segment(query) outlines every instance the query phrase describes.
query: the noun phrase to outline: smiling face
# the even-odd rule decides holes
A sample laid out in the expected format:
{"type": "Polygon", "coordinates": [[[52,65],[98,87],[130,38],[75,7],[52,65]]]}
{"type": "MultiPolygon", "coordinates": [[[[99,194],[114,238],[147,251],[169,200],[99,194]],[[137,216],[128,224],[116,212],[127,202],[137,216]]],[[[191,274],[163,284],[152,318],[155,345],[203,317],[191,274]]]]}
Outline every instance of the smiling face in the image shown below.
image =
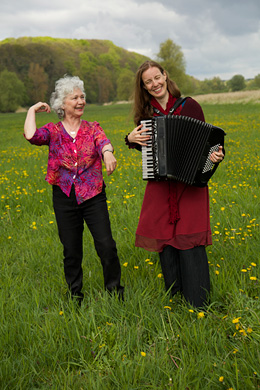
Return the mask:
{"type": "Polygon", "coordinates": [[[168,97],[167,82],[167,77],[165,72],[163,73],[156,67],[151,67],[144,71],[142,75],[142,79],[144,86],[145,89],[154,97],[158,100],[163,100],[168,97]]]}
{"type": "Polygon", "coordinates": [[[78,88],[75,88],[73,92],[68,94],[65,99],[64,101],[63,108],[65,112],[65,116],[75,117],[79,117],[83,114],[85,105],[86,105],[85,96],[83,92],[78,88]]]}

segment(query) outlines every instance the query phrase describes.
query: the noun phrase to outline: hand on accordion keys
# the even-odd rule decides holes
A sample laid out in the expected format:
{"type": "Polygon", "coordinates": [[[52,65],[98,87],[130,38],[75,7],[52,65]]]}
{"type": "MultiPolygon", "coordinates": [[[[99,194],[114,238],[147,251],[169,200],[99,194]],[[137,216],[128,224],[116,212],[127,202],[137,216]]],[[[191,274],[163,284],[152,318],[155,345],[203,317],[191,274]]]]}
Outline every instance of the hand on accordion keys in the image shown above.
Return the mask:
{"type": "Polygon", "coordinates": [[[128,141],[131,143],[136,143],[142,146],[147,146],[147,144],[146,142],[150,139],[150,135],[146,135],[145,133],[150,130],[142,127],[143,126],[142,124],[138,126],[128,135],[128,141]]]}
{"type": "Polygon", "coordinates": [[[221,146],[220,145],[218,151],[214,151],[210,156],[210,160],[214,163],[220,163],[224,158],[223,147],[221,146]]]}

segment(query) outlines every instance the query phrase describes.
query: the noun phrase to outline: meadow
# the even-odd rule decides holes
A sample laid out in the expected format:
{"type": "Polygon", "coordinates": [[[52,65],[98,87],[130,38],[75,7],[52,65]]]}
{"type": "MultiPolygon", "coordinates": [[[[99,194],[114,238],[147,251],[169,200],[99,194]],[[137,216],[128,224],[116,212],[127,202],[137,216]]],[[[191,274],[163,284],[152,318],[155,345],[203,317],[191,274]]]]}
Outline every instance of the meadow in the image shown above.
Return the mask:
{"type": "MultiPolygon", "coordinates": [[[[84,119],[99,121],[115,147],[118,167],[111,177],[104,176],[107,187],[108,204],[114,239],[116,240],[122,268],[122,283],[125,287],[125,303],[104,293],[101,266],[94,249],[92,239],[86,228],[84,234],[84,288],[85,298],[80,308],[68,299],[63,272],[62,248],[59,241],[52,207],[51,188],[45,181],[48,151],[46,147],[31,146],[22,136],[25,113],[0,114],[0,230],[1,273],[0,279],[0,389],[11,390],[53,389],[58,390],[137,390],[141,389],[212,390],[241,390],[260,389],[260,319],[259,276],[260,164],[260,116],[259,103],[213,105],[202,103],[206,120],[223,128],[227,132],[225,144],[226,157],[209,183],[210,195],[210,210],[213,245],[207,248],[211,280],[210,304],[206,311],[196,310],[188,305],[178,296],[172,299],[165,293],[158,255],[135,247],[134,241],[145,185],[141,177],[141,153],[127,149],[123,138],[133,127],[130,105],[87,106],[84,119]]],[[[53,114],[38,114],[38,125],[57,120],[53,114]]]]}

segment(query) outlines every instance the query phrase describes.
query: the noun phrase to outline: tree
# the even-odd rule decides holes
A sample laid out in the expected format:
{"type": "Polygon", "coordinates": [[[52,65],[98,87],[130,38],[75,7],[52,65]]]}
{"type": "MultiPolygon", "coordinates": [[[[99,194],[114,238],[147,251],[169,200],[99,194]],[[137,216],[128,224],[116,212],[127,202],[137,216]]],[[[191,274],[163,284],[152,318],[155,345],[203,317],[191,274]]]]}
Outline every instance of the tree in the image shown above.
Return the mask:
{"type": "Polygon", "coordinates": [[[253,83],[252,83],[255,88],[260,88],[260,74],[259,74],[256,76],[255,77],[253,80],[253,83]]]}
{"type": "Polygon", "coordinates": [[[86,93],[86,99],[87,103],[93,103],[97,102],[98,96],[97,74],[96,70],[98,65],[98,62],[96,58],[92,53],[88,52],[84,53],[79,54],[80,63],[79,72],[79,76],[84,82],[85,89],[86,93]]]}
{"type": "Polygon", "coordinates": [[[192,76],[186,75],[184,82],[181,86],[181,90],[184,95],[192,95],[196,93],[196,92],[200,90],[200,86],[202,82],[199,80],[198,80],[192,76]]]}
{"type": "Polygon", "coordinates": [[[200,82],[200,85],[199,92],[204,94],[211,93],[217,93],[225,91],[226,88],[225,83],[226,82],[222,81],[219,77],[215,77],[211,79],[204,79],[204,80],[200,82]]]}
{"type": "Polygon", "coordinates": [[[98,66],[97,69],[97,76],[98,96],[98,103],[103,103],[107,102],[112,101],[114,97],[113,95],[114,91],[113,84],[111,80],[111,74],[108,69],[103,66],[98,66]]]}
{"type": "Polygon", "coordinates": [[[120,74],[118,78],[117,85],[117,99],[120,100],[128,100],[132,97],[134,86],[134,73],[128,69],[124,69],[120,74]]]}
{"type": "Polygon", "coordinates": [[[43,68],[37,63],[30,63],[28,78],[29,78],[29,87],[28,94],[32,103],[35,103],[39,101],[45,101],[46,97],[46,93],[48,89],[48,77],[43,68]]]}
{"type": "Polygon", "coordinates": [[[23,83],[17,76],[14,72],[10,72],[7,70],[5,70],[0,73],[0,88],[1,92],[0,97],[0,112],[15,112],[19,106],[23,104],[26,99],[25,91],[25,87],[23,83]]]}
{"type": "Polygon", "coordinates": [[[157,60],[160,64],[168,73],[171,79],[173,79],[177,84],[181,86],[184,82],[186,77],[185,70],[186,66],[184,56],[180,46],[174,43],[171,39],[167,39],[166,41],[160,44],[160,50],[157,54],[157,60]]]}
{"type": "Polygon", "coordinates": [[[215,77],[209,80],[210,91],[211,90],[213,92],[223,92],[225,89],[225,82],[218,77],[215,77]]]}
{"type": "Polygon", "coordinates": [[[235,92],[236,91],[240,91],[244,89],[246,85],[245,82],[245,78],[241,75],[235,75],[228,81],[228,85],[231,90],[231,91],[235,92]]]}

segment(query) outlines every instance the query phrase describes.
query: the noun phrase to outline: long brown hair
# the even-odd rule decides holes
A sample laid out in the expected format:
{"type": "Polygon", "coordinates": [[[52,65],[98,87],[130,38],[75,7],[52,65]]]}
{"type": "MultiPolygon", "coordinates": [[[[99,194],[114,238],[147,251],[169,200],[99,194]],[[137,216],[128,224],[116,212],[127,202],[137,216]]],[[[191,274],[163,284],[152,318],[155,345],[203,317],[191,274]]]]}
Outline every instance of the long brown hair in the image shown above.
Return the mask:
{"type": "Polygon", "coordinates": [[[154,61],[148,60],[141,65],[137,71],[135,80],[134,101],[134,105],[133,109],[134,113],[134,121],[137,126],[142,119],[147,119],[153,116],[153,111],[152,107],[150,103],[151,97],[150,93],[145,89],[142,78],[142,74],[148,69],[152,67],[158,68],[163,75],[164,71],[166,75],[167,88],[169,92],[172,96],[177,98],[181,96],[181,93],[177,85],[173,80],[169,79],[168,73],[163,69],[161,65],[154,61]]]}

